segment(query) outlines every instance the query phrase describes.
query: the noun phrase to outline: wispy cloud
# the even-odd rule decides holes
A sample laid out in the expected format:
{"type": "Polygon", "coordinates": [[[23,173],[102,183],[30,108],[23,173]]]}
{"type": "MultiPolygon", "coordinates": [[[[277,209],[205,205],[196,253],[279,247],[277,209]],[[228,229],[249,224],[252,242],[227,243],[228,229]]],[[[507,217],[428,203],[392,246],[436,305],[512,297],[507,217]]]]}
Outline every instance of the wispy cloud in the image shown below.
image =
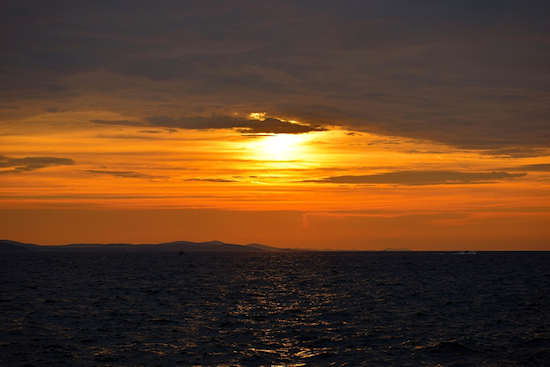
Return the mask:
{"type": "Polygon", "coordinates": [[[505,168],[508,170],[515,171],[536,172],[550,172],[550,163],[544,163],[540,164],[538,164],[522,165],[513,167],[505,168]]]}
{"type": "Polygon", "coordinates": [[[142,126],[140,127],[148,126],[147,124],[141,121],[133,120],[108,120],[95,119],[90,121],[97,124],[107,125],[122,126],[142,126]]]}
{"type": "Polygon", "coordinates": [[[185,181],[192,182],[205,182],[224,183],[230,183],[239,182],[239,181],[232,179],[212,178],[190,178],[185,180],[185,181]]]}
{"type": "Polygon", "coordinates": [[[508,147],[502,148],[481,150],[480,152],[481,154],[493,156],[501,158],[526,158],[546,155],[550,152],[546,149],[540,148],[534,148],[526,146],[522,147],[516,147],[508,147]]]}
{"type": "Polygon", "coordinates": [[[384,173],[368,175],[357,175],[335,176],[314,180],[305,180],[304,182],[326,183],[349,184],[383,184],[406,185],[438,185],[461,184],[476,184],[489,183],[497,181],[525,176],[525,173],[491,172],[468,172],[435,170],[427,170],[425,171],[396,171],[384,173]]]}
{"type": "Polygon", "coordinates": [[[0,174],[15,173],[19,173],[37,170],[43,168],[54,166],[73,165],[75,162],[71,159],[67,158],[49,157],[35,157],[15,158],[11,158],[4,156],[0,156],[0,168],[12,168],[7,170],[0,170],[0,174]]]}
{"type": "Polygon", "coordinates": [[[87,173],[101,175],[105,175],[118,177],[129,178],[144,178],[148,179],[155,178],[163,178],[163,176],[158,176],[150,175],[134,171],[130,171],[108,170],[95,170],[91,169],[93,170],[86,170],[87,173]]]}

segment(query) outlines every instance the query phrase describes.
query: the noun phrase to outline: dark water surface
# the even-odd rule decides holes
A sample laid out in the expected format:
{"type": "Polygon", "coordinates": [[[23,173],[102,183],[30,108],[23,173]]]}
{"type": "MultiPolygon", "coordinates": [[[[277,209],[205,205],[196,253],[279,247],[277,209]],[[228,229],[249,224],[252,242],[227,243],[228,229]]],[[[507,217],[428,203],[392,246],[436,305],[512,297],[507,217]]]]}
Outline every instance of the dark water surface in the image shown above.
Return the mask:
{"type": "Polygon", "coordinates": [[[170,254],[83,252],[46,252],[3,256],[0,261],[0,366],[189,366],[193,365],[214,366],[531,366],[550,366],[550,253],[482,253],[475,255],[420,253],[328,253],[170,254]]]}

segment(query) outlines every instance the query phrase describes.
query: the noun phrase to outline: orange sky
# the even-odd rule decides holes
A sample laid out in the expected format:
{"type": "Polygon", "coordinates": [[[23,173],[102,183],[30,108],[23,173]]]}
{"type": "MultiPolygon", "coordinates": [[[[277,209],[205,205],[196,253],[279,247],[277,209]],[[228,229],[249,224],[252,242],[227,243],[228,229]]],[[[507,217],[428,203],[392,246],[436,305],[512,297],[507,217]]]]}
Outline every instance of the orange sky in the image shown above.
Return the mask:
{"type": "Polygon", "coordinates": [[[146,2],[74,2],[10,2],[0,14],[1,44],[0,87],[0,238],[46,244],[81,242],[155,242],[182,240],[246,243],[259,242],[274,246],[319,249],[516,250],[550,250],[550,71],[549,2],[535,1],[526,6],[521,2],[383,1],[316,1],[146,2]]]}
{"type": "MultiPolygon", "coordinates": [[[[380,249],[395,247],[427,250],[438,249],[546,249],[550,238],[550,176],[545,172],[536,172],[547,162],[546,157],[513,158],[488,156],[476,151],[459,149],[439,143],[353,131],[337,126],[301,134],[247,134],[231,129],[173,131],[168,129],[105,125],[89,122],[106,113],[96,111],[78,112],[84,122],[62,129],[64,119],[76,119],[75,114],[53,113],[28,117],[27,121],[47,121],[58,128],[26,130],[23,134],[8,126],[3,128],[2,144],[5,166],[2,170],[0,211],[3,237],[23,241],[53,244],[88,241],[145,243],[178,240],[221,240],[241,243],[260,242],[279,246],[340,249],[380,249]],[[72,160],[49,163],[36,169],[21,157],[32,156],[72,160]]],[[[250,114],[245,118],[260,125],[265,114],[250,114]]]]}

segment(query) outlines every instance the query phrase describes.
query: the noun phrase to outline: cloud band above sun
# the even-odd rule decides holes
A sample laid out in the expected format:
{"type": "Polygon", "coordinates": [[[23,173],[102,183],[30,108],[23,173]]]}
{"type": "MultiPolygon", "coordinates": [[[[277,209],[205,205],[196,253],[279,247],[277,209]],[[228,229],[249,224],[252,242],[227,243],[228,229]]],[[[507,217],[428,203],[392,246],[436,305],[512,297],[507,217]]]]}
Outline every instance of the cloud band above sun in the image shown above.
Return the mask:
{"type": "Polygon", "coordinates": [[[196,116],[176,118],[159,116],[149,117],[142,121],[120,120],[91,120],[97,124],[125,126],[156,127],[184,129],[204,130],[219,129],[235,129],[244,134],[300,134],[319,131],[327,131],[323,126],[292,122],[272,117],[266,117],[262,119],[250,118],[244,119],[233,116],[221,115],[209,116],[211,117],[196,116]]]}

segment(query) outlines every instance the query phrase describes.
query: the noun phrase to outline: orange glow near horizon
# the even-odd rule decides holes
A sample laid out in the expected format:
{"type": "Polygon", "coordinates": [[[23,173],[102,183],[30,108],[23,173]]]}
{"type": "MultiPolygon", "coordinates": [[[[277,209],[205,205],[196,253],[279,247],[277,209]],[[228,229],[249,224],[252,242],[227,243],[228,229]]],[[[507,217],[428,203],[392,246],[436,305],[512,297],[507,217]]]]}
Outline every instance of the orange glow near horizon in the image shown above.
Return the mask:
{"type": "MultiPolygon", "coordinates": [[[[50,114],[27,120],[59,124],[57,129],[44,129],[43,124],[28,127],[24,133],[2,124],[2,156],[8,160],[0,170],[0,218],[4,224],[1,237],[41,243],[92,241],[105,242],[113,241],[144,242],[183,239],[259,242],[286,247],[348,249],[379,249],[387,247],[409,247],[415,249],[457,248],[492,249],[542,249],[549,240],[550,178],[544,170],[526,172],[523,168],[548,163],[547,157],[507,157],[489,156],[478,151],[458,149],[432,142],[351,131],[337,127],[324,131],[290,134],[247,135],[233,129],[205,130],[182,130],[93,124],[88,121],[110,114],[90,111],[77,114],[50,114]],[[73,160],[74,164],[45,164],[42,168],[25,162],[24,157],[54,157],[73,160]],[[63,235],[44,227],[46,222],[55,227],[54,216],[63,225],[71,226],[87,233],[81,239],[76,231],[66,230],[63,235]],[[194,215],[216,224],[205,231],[204,225],[191,227],[177,222],[195,223],[194,215]],[[90,220],[89,231],[82,228],[75,211],[90,220]],[[64,120],[73,118],[82,119],[81,123],[64,128],[64,120]],[[243,218],[250,224],[242,228],[231,218],[243,218]],[[41,231],[28,231],[26,226],[40,226],[41,231]],[[117,233],[115,223],[124,231],[117,233]],[[125,218],[133,218],[134,227],[125,218]],[[13,213],[27,213],[22,218],[13,213]]],[[[262,122],[267,114],[253,113],[249,117],[262,122]]]]}

